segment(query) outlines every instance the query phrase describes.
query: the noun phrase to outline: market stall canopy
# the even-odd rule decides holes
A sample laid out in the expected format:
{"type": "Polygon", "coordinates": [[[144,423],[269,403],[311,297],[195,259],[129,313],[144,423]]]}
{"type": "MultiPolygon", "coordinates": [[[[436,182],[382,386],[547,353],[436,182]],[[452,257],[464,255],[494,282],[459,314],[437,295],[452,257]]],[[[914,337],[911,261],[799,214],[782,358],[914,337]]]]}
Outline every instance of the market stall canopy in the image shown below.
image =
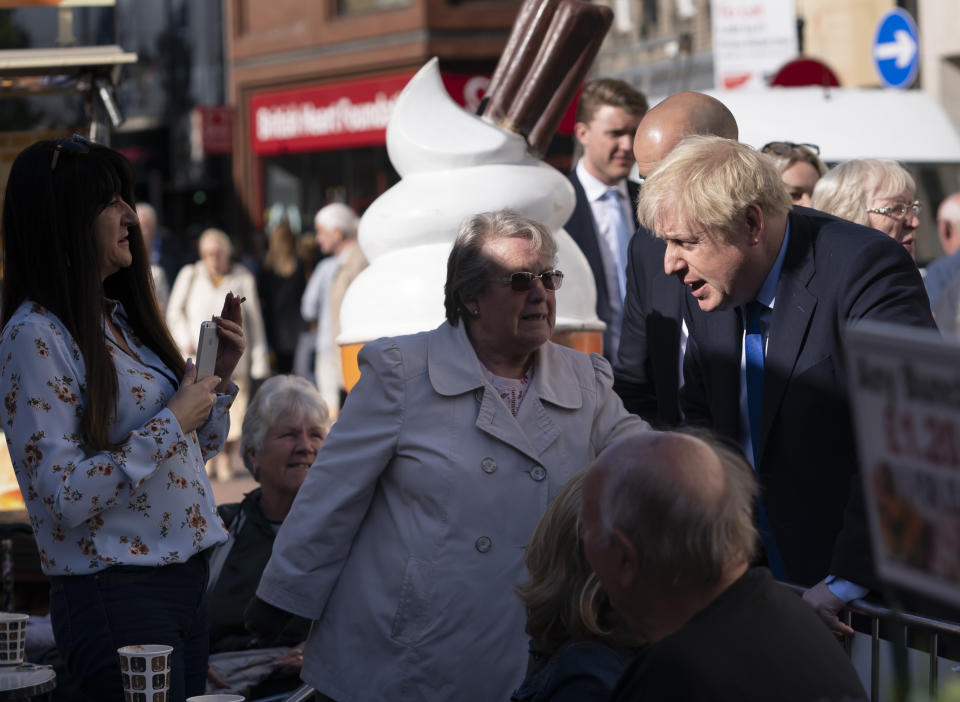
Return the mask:
{"type": "Polygon", "coordinates": [[[848,88],[794,87],[752,91],[708,91],[729,108],[737,120],[741,141],[758,148],[771,141],[807,142],[819,145],[823,160],[833,163],[859,158],[887,158],[910,163],[960,163],[960,136],[940,104],[924,92],[848,88]]]}
{"type": "Polygon", "coordinates": [[[105,46],[78,46],[74,47],[7,50],[0,51],[0,76],[50,74],[68,74],[72,75],[106,67],[111,68],[116,65],[136,63],[138,54],[125,51],[115,44],[105,46]]]}

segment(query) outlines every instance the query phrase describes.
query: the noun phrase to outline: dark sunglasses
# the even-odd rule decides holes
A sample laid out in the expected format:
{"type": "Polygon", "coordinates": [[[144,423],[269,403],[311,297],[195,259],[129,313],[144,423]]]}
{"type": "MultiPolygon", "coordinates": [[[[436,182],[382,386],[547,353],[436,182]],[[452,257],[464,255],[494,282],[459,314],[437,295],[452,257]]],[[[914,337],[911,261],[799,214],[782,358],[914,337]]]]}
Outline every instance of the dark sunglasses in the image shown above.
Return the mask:
{"type": "Polygon", "coordinates": [[[89,152],[93,142],[78,134],[74,134],[70,137],[66,137],[59,139],[55,142],[55,146],[51,163],[51,172],[55,171],[61,151],[65,151],[77,154],[85,154],[89,152]]]}
{"type": "Polygon", "coordinates": [[[561,287],[564,275],[560,270],[550,270],[539,274],[524,271],[512,273],[508,278],[505,278],[501,281],[509,284],[514,291],[519,292],[525,292],[530,290],[535,279],[539,279],[546,290],[555,291],[561,287]]]}
{"type": "Polygon", "coordinates": [[[781,141],[777,141],[768,143],[762,147],[761,152],[781,156],[788,156],[792,150],[799,147],[804,148],[819,156],[820,152],[819,146],[811,143],[796,143],[781,141]]]}

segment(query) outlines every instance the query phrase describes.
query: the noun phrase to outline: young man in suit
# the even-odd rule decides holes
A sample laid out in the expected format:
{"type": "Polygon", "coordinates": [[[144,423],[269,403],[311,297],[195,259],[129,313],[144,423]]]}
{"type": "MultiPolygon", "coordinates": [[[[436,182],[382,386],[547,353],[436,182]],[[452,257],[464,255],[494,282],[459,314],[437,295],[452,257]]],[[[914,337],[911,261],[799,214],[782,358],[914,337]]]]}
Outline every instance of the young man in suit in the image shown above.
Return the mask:
{"type": "Polygon", "coordinates": [[[576,193],[576,208],[564,228],[574,239],[588,260],[595,280],[597,295],[597,315],[608,325],[604,335],[604,354],[611,362],[616,356],[626,284],[625,269],[629,241],[636,229],[634,209],[637,193],[637,185],[625,179],[634,164],[633,136],[648,106],[645,97],[625,82],[611,79],[600,79],[587,83],[580,97],[574,134],[583,148],[583,156],[568,176],[576,193]]]}
{"type": "Polygon", "coordinates": [[[739,442],[758,475],[762,491],[757,513],[766,559],[776,577],[811,586],[805,597],[834,631],[852,633],[835,615],[846,602],[866,594],[875,584],[847,390],[842,337],[846,325],[864,318],[929,328],[934,326],[920,274],[902,246],[882,233],[807,208],[794,208],[771,160],[747,146],[719,137],[692,136],[681,142],[646,179],[638,208],[639,220],[666,242],[664,268],[689,288],[686,304],[705,313],[686,317],[691,325],[685,357],[681,405],[689,423],[702,423],[739,442]]]}
{"type": "MultiPolygon", "coordinates": [[[[639,415],[655,426],[669,427],[681,423],[678,393],[681,375],[681,363],[688,331],[682,313],[686,289],[678,279],[665,273],[663,267],[665,244],[648,230],[641,227],[630,243],[626,276],[627,286],[618,354],[615,364],[615,388],[629,411],[639,415]]],[[[681,92],[667,98],[650,110],[641,121],[634,139],[634,153],[641,179],[651,173],[671,149],[685,137],[694,134],[710,134],[737,140],[739,130],[732,114],[719,100],[701,93],[681,92]]]]}

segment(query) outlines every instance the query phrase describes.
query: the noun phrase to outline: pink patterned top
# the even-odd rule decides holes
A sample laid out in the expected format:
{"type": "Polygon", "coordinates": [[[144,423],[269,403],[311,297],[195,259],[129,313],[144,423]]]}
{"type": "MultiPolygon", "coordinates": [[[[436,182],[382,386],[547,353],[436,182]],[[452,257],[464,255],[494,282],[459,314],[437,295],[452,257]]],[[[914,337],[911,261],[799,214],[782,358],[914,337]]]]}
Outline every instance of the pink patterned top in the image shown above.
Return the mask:
{"type": "Polygon", "coordinates": [[[493,387],[514,416],[516,416],[522,402],[525,391],[532,377],[532,365],[522,377],[518,379],[499,376],[494,374],[481,363],[481,367],[487,380],[493,387]]]}

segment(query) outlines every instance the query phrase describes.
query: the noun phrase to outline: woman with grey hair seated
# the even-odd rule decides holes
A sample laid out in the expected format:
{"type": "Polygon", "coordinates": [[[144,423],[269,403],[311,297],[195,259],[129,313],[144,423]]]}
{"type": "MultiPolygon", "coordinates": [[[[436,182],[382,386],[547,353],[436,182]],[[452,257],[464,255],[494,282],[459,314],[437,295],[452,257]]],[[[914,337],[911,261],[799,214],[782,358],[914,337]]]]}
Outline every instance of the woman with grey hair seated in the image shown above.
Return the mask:
{"type": "MultiPolygon", "coordinates": [[[[245,630],[242,613],[251,599],[270,555],[275,537],[324,441],[328,416],[327,408],[315,386],[305,379],[290,375],[279,375],[266,380],[254,396],[243,418],[241,446],[244,463],[261,486],[246,495],[241,503],[221,505],[217,510],[229,533],[228,540],[217,547],[211,558],[209,586],[211,609],[211,679],[217,681],[217,653],[259,648],[260,644],[245,630]]],[[[298,617],[292,619],[271,645],[290,648],[271,661],[276,672],[265,682],[247,693],[257,696],[294,689],[299,683],[298,678],[309,621],[298,617]]]]}
{"type": "Polygon", "coordinates": [[[556,267],[557,243],[547,228],[510,210],[476,215],[463,223],[449,257],[445,293],[446,322],[429,332],[368,342],[359,354],[361,374],[279,534],[247,619],[248,627],[267,640],[290,613],[317,620],[308,639],[302,678],[332,700],[506,700],[523,674],[526,649],[523,608],[512,589],[524,577],[523,552],[541,515],[565,482],[616,439],[649,427],[627,411],[612,390],[612,370],[602,356],[586,354],[550,343],[556,319],[556,292],[564,277],[556,267]]]}
{"type": "Polygon", "coordinates": [[[859,159],[842,163],[832,169],[818,181],[813,193],[812,207],[844,219],[880,230],[903,245],[910,255],[914,255],[915,231],[919,225],[920,203],[916,199],[916,184],[909,171],[896,161],[873,159],[859,159]]]}

